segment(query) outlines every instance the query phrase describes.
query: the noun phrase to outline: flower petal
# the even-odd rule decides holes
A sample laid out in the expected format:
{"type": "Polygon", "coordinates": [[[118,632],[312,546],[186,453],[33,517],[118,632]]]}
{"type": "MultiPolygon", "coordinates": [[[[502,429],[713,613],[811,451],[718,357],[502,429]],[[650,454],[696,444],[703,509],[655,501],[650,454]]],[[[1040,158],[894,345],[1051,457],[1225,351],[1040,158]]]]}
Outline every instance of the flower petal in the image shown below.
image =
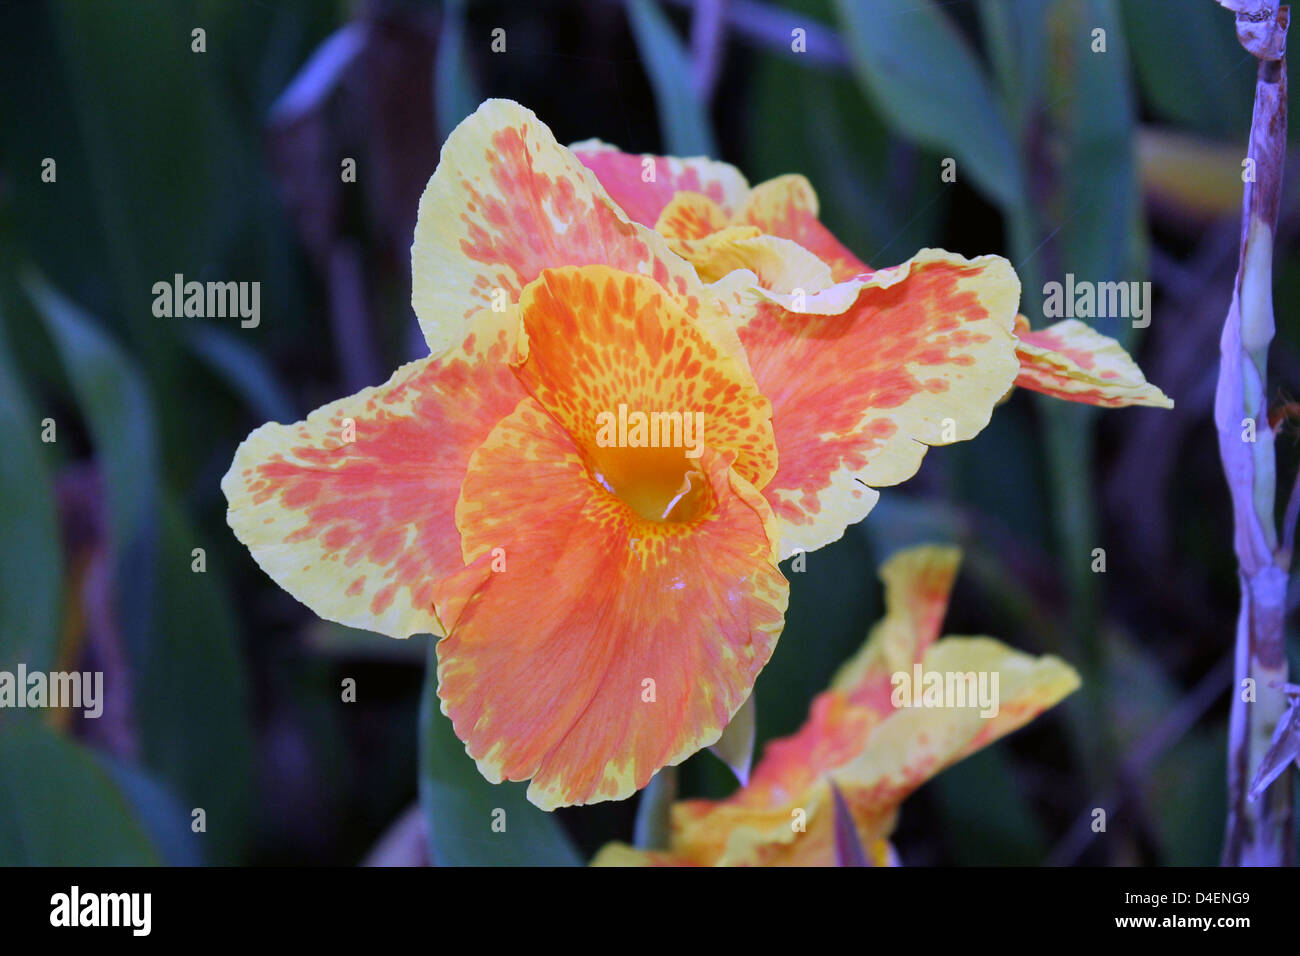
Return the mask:
{"type": "Polygon", "coordinates": [[[1139,367],[1116,340],[1098,333],[1085,323],[1072,319],[1059,322],[1037,332],[1030,332],[1027,319],[1017,315],[1016,331],[1021,369],[1016,385],[1070,401],[1110,407],[1137,405],[1172,408],[1174,403],[1157,387],[1148,383],[1139,367]]]}
{"type": "Polygon", "coordinates": [[[855,658],[842,668],[831,688],[814,699],[808,720],[794,735],[769,743],[749,785],[723,801],[689,800],[673,805],[671,850],[675,857],[698,864],[831,865],[834,860],[834,815],[830,781],[842,792],[862,839],[878,866],[890,864],[888,841],[899,804],[909,793],[945,767],[1025,723],[1079,686],[1076,672],[1056,658],[1026,656],[988,638],[945,638],[936,642],[959,559],[955,548],[921,547],[898,553],[882,567],[887,611],[855,658]],[[925,672],[998,675],[998,714],[984,718],[979,707],[895,707],[891,701],[892,677],[898,670],[910,675],[917,661],[925,672]]]}
{"type": "MultiPolygon", "coordinates": [[[[829,863],[833,856],[833,807],[827,781],[832,772],[852,762],[867,747],[877,726],[894,713],[890,700],[892,674],[898,670],[909,670],[939,634],[960,559],[959,550],[949,547],[925,546],[904,550],[891,557],[879,570],[885,586],[886,615],[875,625],[860,651],[838,671],[830,689],[814,698],[807,721],[792,735],[769,742],[748,786],[724,801],[684,801],[674,807],[673,849],[695,861],[728,863],[794,861],[829,863]],[[802,811],[806,832],[791,827],[793,810],[802,811]]],[[[882,842],[889,834],[874,828],[863,834],[863,841],[882,842]]]]}
{"type": "MultiPolygon", "coordinates": [[[[834,285],[829,267],[817,257],[790,240],[761,234],[755,225],[727,225],[719,207],[706,197],[692,193],[679,193],[664,209],[656,225],[656,231],[665,237],[671,250],[692,264],[703,282],[712,283],[738,270],[749,270],[758,289],[778,294],[767,297],[786,307],[790,307],[792,293],[799,291],[801,301],[834,285]]],[[[836,311],[843,312],[850,300],[842,300],[836,311]]]]}
{"type": "MultiPolygon", "coordinates": [[[[772,430],[770,406],[743,365],[718,345],[653,280],[601,266],[548,270],[526,289],[519,305],[524,334],[520,336],[516,361],[521,382],[566,429],[587,458],[614,484],[639,476],[615,474],[645,465],[624,449],[600,448],[602,416],[621,417],[621,408],[648,416],[677,416],[686,426],[701,421],[704,430],[692,437],[719,452],[734,454],[736,472],[760,489],[776,471],[777,452],[772,430]]],[[[681,471],[666,474],[669,498],[681,483],[681,471]]],[[[674,429],[672,438],[685,437],[684,429],[674,429]]],[[[650,435],[659,444],[658,427],[650,435]]]]}
{"type": "Polygon", "coordinates": [[[870,267],[861,261],[820,223],[818,199],[810,183],[802,175],[785,175],[761,183],[752,190],[739,216],[739,221],[759,227],[763,233],[791,240],[815,255],[828,265],[836,282],[871,272],[870,267]]]}
{"type": "Polygon", "coordinates": [[[782,628],[788,586],[775,565],[775,523],[762,497],[717,454],[705,448],[706,506],[689,522],[646,521],[592,478],[569,434],[531,397],[497,427],[470,463],[457,512],[471,566],[441,584],[435,599],[449,636],[438,644],[438,693],[458,735],[484,775],[491,781],[532,779],[528,799],[544,808],[626,798],[658,771],[713,743],[747,697],[782,628]]]}
{"type": "Polygon", "coordinates": [[[672,253],[653,230],[629,221],[585,166],[555,140],[550,130],[530,111],[509,100],[487,100],[452,132],[444,145],[439,165],[421,198],[412,251],[412,303],[433,356],[439,356],[468,333],[487,327],[493,335],[500,327],[515,332],[504,316],[523,288],[547,267],[600,263],[651,276],[682,301],[682,307],[693,316],[698,309],[699,281],[691,266],[672,253]]]}
{"type": "Polygon", "coordinates": [[[664,208],[678,192],[691,192],[705,195],[719,206],[729,219],[739,211],[749,191],[747,180],[734,166],[702,157],[682,158],[624,153],[612,146],[597,140],[588,140],[569,147],[579,160],[592,171],[610,196],[634,222],[653,227],[664,208]]]}
{"type": "MultiPolygon", "coordinates": [[[[730,226],[730,217],[718,203],[701,193],[682,191],[676,193],[663,208],[653,224],[656,232],[670,239],[687,240],[704,239],[730,226]]],[[[756,235],[761,232],[756,226],[744,227],[746,235],[756,235]]]]}
{"type": "Polygon", "coordinates": [[[922,659],[924,673],[956,674],[998,675],[998,713],[991,717],[982,717],[980,707],[915,707],[896,710],[892,716],[880,722],[863,753],[833,775],[851,808],[861,830],[885,834],[892,830],[894,814],[904,798],[943,769],[1023,725],[1079,687],[1079,677],[1069,665],[1050,655],[1036,658],[1014,650],[993,639],[947,637],[935,643],[922,659]]]}
{"type": "Polygon", "coordinates": [[[909,548],[896,553],[880,567],[880,577],[884,583],[886,614],[874,627],[864,645],[836,674],[830,686],[856,706],[867,706],[886,717],[894,711],[890,701],[892,675],[911,668],[939,636],[960,562],[960,550],[954,547],[928,545],[909,548]]]}
{"type": "Polygon", "coordinates": [[[762,489],[782,523],[782,556],[819,547],[840,537],[846,527],[866,516],[878,497],[874,487],[896,484],[914,475],[928,446],[970,439],[988,423],[993,406],[1008,392],[1019,370],[1011,330],[1019,295],[1019,282],[1009,263],[994,255],[971,260],[940,250],[923,250],[905,264],[877,271],[859,283],[855,303],[842,315],[795,314],[770,302],[755,301],[738,331],[760,390],[770,399],[780,461],[776,476],[762,489]]]}
{"type": "Polygon", "coordinates": [[[440,360],[425,359],[403,366],[385,384],[326,405],[294,425],[270,423],[258,428],[241,444],[221,485],[229,504],[228,523],[268,576],[323,618],[399,637],[425,632],[442,634],[432,603],[434,580],[464,567],[453,514],[470,455],[525,395],[508,366],[504,336],[490,346],[471,337],[467,346],[440,360]]]}

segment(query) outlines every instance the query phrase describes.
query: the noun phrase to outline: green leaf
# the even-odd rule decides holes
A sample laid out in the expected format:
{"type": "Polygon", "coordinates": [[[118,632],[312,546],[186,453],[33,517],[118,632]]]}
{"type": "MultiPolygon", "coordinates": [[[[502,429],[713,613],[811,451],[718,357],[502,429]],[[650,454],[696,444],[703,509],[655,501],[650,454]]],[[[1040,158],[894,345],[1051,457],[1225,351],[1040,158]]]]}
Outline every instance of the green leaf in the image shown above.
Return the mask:
{"type": "Polygon", "coordinates": [[[166,782],[189,807],[207,811],[209,859],[218,863],[236,862],[246,839],[252,768],[250,734],[244,709],[245,684],[233,620],[214,567],[200,574],[192,571],[192,548],[214,550],[191,529],[183,513],[169,500],[159,478],[153,416],[148,394],[134,366],[90,317],[39,279],[31,276],[25,283],[63,362],[92,439],[97,462],[105,476],[120,622],[134,675],[134,707],[146,765],[166,782]]]}
{"type": "Polygon", "coordinates": [[[425,814],[431,857],[436,866],[577,866],[582,861],[554,816],[527,802],[524,783],[491,784],[482,776],[454,732],[450,719],[441,712],[437,689],[435,641],[430,639],[420,719],[420,802],[425,814]],[[505,832],[493,832],[494,819],[505,822],[505,832]]]}
{"type": "Polygon", "coordinates": [[[136,661],[148,658],[157,540],[157,528],[154,513],[160,487],[153,409],[145,386],[132,362],[88,314],[54,290],[38,276],[30,273],[23,282],[55,345],[72,386],[79,409],[89,429],[96,457],[105,480],[108,508],[109,540],[113,543],[119,617],[128,647],[136,661]]]}
{"type": "Polygon", "coordinates": [[[657,4],[652,0],[629,0],[627,6],[631,28],[643,63],[655,95],[664,147],[669,153],[679,156],[718,156],[706,109],[693,90],[691,65],[686,48],[657,4]]]}
{"type": "Polygon", "coordinates": [[[942,220],[952,190],[936,176],[917,176],[918,165],[935,160],[928,153],[916,162],[901,161],[899,146],[870,102],[864,99],[855,81],[847,72],[810,69],[795,59],[773,54],[759,57],[749,92],[753,105],[746,113],[746,169],[755,183],[796,170],[808,177],[819,197],[823,224],[860,258],[877,267],[906,257],[909,251],[932,244],[937,222],[942,220]]]}
{"type": "Polygon", "coordinates": [[[201,847],[198,835],[191,830],[191,813],[179,803],[174,795],[143,770],[100,755],[96,755],[131,807],[136,818],[145,830],[164,863],[170,866],[196,866],[202,863],[201,847]]]}
{"type": "Polygon", "coordinates": [[[434,73],[434,100],[436,112],[436,127],[444,140],[459,123],[474,112],[482,98],[470,73],[465,51],[464,33],[466,0],[448,0],[444,4],[443,17],[440,25],[434,73]]]}
{"type": "Polygon", "coordinates": [[[902,8],[892,0],[837,0],[836,6],[857,78],[886,119],[906,136],[958,160],[958,177],[966,170],[977,187],[1004,207],[1019,202],[1023,191],[1022,166],[1011,131],[981,65],[968,44],[933,0],[911,0],[902,8]]]}
{"type": "Polygon", "coordinates": [[[34,413],[23,391],[0,323],[0,433],[7,437],[0,461],[0,539],[0,594],[7,596],[0,604],[0,667],[9,668],[21,661],[34,670],[48,670],[55,660],[59,631],[59,603],[62,567],[52,481],[39,445],[44,415],[34,413]]]}
{"type": "Polygon", "coordinates": [[[17,719],[0,728],[0,865],[73,866],[138,866],[159,864],[159,856],[143,826],[132,815],[130,802],[107,769],[84,747],[58,734],[36,719],[17,719]]]}
{"type": "MultiPolygon", "coordinates": [[[[1131,83],[1127,46],[1114,0],[1074,0],[1073,9],[1067,9],[1056,24],[1056,34],[1070,37],[1068,55],[1061,58],[1057,87],[1073,90],[1071,98],[1057,102],[1063,113],[1060,125],[1067,130],[1068,161],[1065,166],[1067,220],[1062,224],[1063,260],[1073,272],[1101,281],[1132,281],[1146,278],[1146,241],[1136,155],[1136,105],[1131,83]],[[1107,31],[1107,53],[1094,55],[1085,41],[1088,31],[1074,29],[1082,21],[1107,31]]],[[[1134,338],[1131,321],[1099,318],[1089,323],[1127,345],[1134,338]]]]}
{"type": "Polygon", "coordinates": [[[206,811],[207,831],[203,839],[208,861],[224,865],[239,862],[247,841],[253,786],[251,730],[247,714],[248,691],[231,604],[221,583],[220,569],[211,562],[217,550],[199,534],[169,496],[162,506],[163,529],[157,619],[169,625],[157,630],[149,657],[136,663],[135,706],[145,761],[185,803],[186,812],[199,807],[206,811]],[[194,572],[193,548],[204,548],[205,571],[194,572]]]}
{"type": "Polygon", "coordinates": [[[287,423],[297,419],[294,402],[278,382],[274,373],[262,354],[229,332],[209,325],[199,325],[188,338],[188,342],[194,352],[222,378],[259,419],[287,423]]]}
{"type": "Polygon", "coordinates": [[[1257,61],[1237,41],[1233,14],[1213,2],[1172,3],[1167,0],[1125,0],[1120,4],[1127,32],[1141,41],[1134,44],[1133,55],[1138,80],[1154,114],[1162,119],[1209,136],[1244,142],[1249,123],[1257,61]]]}
{"type": "Polygon", "coordinates": [[[943,771],[929,786],[937,801],[938,811],[943,821],[953,862],[958,865],[1042,865],[1048,850],[1047,836],[1036,808],[1017,784],[1015,769],[1007,757],[1005,744],[998,744],[973,754],[943,771]]]}

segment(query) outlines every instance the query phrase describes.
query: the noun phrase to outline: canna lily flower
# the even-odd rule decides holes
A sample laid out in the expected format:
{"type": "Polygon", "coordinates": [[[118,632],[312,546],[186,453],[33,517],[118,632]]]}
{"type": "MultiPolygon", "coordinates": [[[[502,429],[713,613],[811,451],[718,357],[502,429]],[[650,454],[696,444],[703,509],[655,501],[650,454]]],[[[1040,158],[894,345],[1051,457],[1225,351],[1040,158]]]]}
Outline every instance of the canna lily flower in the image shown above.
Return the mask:
{"type": "MultiPolygon", "coordinates": [[[[412,251],[413,306],[431,352],[382,384],[328,404],[294,425],[266,424],[245,439],[223,481],[229,524],[269,576],[323,618],[401,638],[420,632],[438,636],[438,695],[469,755],[491,781],[530,779],[528,798],[543,808],[628,797],[660,769],[712,744],[747,698],[781,631],[788,589],[777,560],[833,541],[869,511],[882,487],[914,475],[928,446],[973,438],[1022,373],[1013,329],[1020,284],[1006,260],[925,250],[902,265],[837,280],[817,255],[838,256],[819,224],[805,220],[796,240],[764,234],[733,237],[742,264],[718,278],[682,256],[691,250],[641,222],[659,195],[617,197],[529,111],[510,101],[492,100],[452,131],[421,202],[412,251]],[[630,411],[662,423],[700,421],[698,448],[647,446],[646,433],[621,428],[614,444],[605,425],[630,411]]],[[[684,184],[724,198],[731,186],[699,178],[697,161],[663,161],[684,184]]]]}
{"type": "Polygon", "coordinates": [[[662,851],[643,851],[618,843],[605,846],[593,861],[594,865],[835,865],[833,784],[842,794],[869,862],[884,866],[895,859],[888,841],[903,799],[942,769],[1022,726],[1078,688],[1078,674],[1054,656],[1030,657],[987,637],[938,637],[960,556],[955,548],[923,546],[896,553],[880,570],[885,586],[886,613],[857,654],[839,670],[830,688],[815,698],[807,721],[794,735],[769,743],[748,784],[724,800],[683,800],[671,806],[669,846],[662,851]],[[987,687],[996,689],[997,714],[984,717],[979,705],[916,706],[915,693],[905,691],[918,666],[922,674],[975,674],[987,679],[987,687]]]}

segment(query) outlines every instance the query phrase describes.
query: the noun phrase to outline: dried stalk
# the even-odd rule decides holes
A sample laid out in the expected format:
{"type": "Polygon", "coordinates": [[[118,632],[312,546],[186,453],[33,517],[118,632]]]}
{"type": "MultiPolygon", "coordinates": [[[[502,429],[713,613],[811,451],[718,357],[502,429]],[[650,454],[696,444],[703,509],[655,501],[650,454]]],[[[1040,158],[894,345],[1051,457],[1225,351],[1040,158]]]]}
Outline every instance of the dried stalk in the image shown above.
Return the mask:
{"type": "Polygon", "coordinates": [[[1221,358],[1215,408],[1220,453],[1232,500],[1241,597],[1236,636],[1235,678],[1228,747],[1228,813],[1223,861],[1227,865],[1289,865],[1294,857],[1291,776],[1283,772],[1257,799],[1251,799],[1250,786],[1289,707],[1283,688],[1287,675],[1283,625],[1290,553],[1280,547],[1274,513],[1276,486],[1274,442],[1268,419],[1266,379],[1268,349],[1274,333],[1271,266],[1280,195],[1286,136],[1286,91],[1285,40],[1290,8],[1273,9],[1271,0],[1218,0],[1237,14],[1237,33],[1243,45],[1260,60],[1245,176],[1240,254],[1233,297],[1220,342],[1221,358]]]}

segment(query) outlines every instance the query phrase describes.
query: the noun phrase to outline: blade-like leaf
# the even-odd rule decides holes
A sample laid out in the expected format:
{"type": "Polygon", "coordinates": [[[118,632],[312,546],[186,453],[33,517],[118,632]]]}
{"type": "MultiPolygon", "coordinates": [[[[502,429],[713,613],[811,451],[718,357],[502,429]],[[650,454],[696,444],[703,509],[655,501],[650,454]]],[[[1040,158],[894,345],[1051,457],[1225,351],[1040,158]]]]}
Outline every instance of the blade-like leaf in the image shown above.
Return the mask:
{"type": "Polygon", "coordinates": [[[144,771],[132,766],[97,755],[116,786],[124,796],[158,852],[162,862],[170,866],[197,866],[204,862],[199,835],[193,831],[191,812],[178,801],[175,796],[144,771]]]}
{"type": "Polygon", "coordinates": [[[77,407],[88,427],[97,459],[105,479],[121,628],[134,660],[148,659],[158,531],[154,513],[159,493],[159,470],[152,404],[144,384],[133,364],[90,316],[34,274],[27,275],[25,286],[58,352],[74,391],[77,407]]]}
{"type": "Polygon", "coordinates": [[[933,0],[910,0],[904,6],[890,0],[837,0],[836,6],[858,80],[886,118],[902,133],[922,144],[942,151],[958,161],[958,177],[967,168],[972,181],[993,200],[1005,206],[1019,202],[1022,194],[1022,166],[1010,129],[983,69],[969,45],[933,0]]]}
{"type": "Polygon", "coordinates": [[[11,667],[21,661],[34,670],[47,670],[54,660],[58,638],[61,559],[52,485],[39,441],[44,415],[35,413],[23,393],[0,325],[0,434],[7,436],[0,461],[0,539],[0,594],[7,596],[0,604],[0,667],[11,667]]]}
{"type": "Polygon", "coordinates": [[[705,107],[697,96],[692,83],[691,63],[685,46],[657,4],[654,0],[629,0],[627,6],[630,23],[640,55],[655,95],[664,148],[677,156],[718,155],[705,107]]]}
{"type": "Polygon", "coordinates": [[[278,422],[290,422],[298,418],[293,400],[279,383],[273,371],[262,354],[229,332],[208,325],[197,326],[187,340],[193,351],[217,373],[245,403],[250,411],[259,419],[278,422]]]}
{"type": "Polygon", "coordinates": [[[436,114],[436,127],[442,140],[465,118],[474,112],[482,98],[470,73],[465,53],[465,0],[448,0],[443,6],[443,16],[440,27],[434,73],[434,98],[436,114]]]}
{"type": "Polygon", "coordinates": [[[220,568],[213,564],[214,549],[200,536],[177,505],[168,496],[163,499],[157,619],[168,624],[155,632],[152,651],[145,661],[136,661],[135,705],[145,764],[156,772],[185,804],[187,816],[193,808],[204,808],[208,826],[202,840],[207,861],[227,866],[239,861],[246,844],[253,791],[252,735],[247,712],[247,682],[240,655],[237,627],[221,582],[220,568]],[[195,572],[193,549],[204,547],[205,571],[195,572]]]}
{"type": "Polygon", "coordinates": [[[138,866],[159,864],[160,858],[146,831],[132,813],[130,802],[104,766],[87,749],[55,732],[36,719],[12,719],[0,731],[0,865],[69,866],[138,866]]]}

